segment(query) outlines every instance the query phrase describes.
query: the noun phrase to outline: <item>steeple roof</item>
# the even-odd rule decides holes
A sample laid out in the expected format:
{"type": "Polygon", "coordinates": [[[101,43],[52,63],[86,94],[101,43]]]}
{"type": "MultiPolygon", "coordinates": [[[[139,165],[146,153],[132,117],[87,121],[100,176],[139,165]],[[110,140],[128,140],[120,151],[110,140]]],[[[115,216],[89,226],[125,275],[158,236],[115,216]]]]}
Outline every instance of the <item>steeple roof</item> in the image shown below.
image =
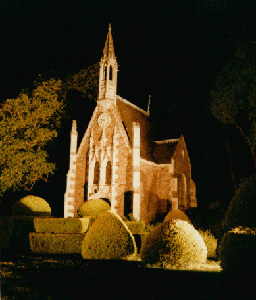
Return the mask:
{"type": "Polygon", "coordinates": [[[111,58],[116,59],[116,57],[114,51],[114,47],[113,40],[111,32],[111,24],[109,24],[109,30],[107,36],[106,43],[105,41],[105,46],[103,50],[103,57],[109,59],[111,58]]]}

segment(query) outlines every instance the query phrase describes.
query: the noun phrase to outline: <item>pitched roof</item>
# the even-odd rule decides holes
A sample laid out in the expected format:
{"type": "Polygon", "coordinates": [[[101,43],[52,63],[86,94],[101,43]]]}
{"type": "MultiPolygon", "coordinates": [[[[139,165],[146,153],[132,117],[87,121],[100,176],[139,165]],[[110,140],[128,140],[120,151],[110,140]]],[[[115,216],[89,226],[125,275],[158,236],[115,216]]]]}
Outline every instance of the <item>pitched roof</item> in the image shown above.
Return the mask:
{"type": "Polygon", "coordinates": [[[127,133],[129,139],[132,145],[133,131],[133,122],[137,122],[140,124],[141,140],[141,147],[140,149],[142,158],[150,161],[154,161],[153,154],[153,145],[154,147],[153,140],[151,134],[151,125],[149,119],[149,114],[135,105],[119,96],[116,96],[116,106],[120,114],[122,121],[127,133]]]}
{"type": "Polygon", "coordinates": [[[179,139],[169,139],[171,140],[155,141],[154,142],[155,146],[153,155],[156,163],[159,164],[169,164],[171,161],[171,159],[174,154],[179,141],[179,139]]]}

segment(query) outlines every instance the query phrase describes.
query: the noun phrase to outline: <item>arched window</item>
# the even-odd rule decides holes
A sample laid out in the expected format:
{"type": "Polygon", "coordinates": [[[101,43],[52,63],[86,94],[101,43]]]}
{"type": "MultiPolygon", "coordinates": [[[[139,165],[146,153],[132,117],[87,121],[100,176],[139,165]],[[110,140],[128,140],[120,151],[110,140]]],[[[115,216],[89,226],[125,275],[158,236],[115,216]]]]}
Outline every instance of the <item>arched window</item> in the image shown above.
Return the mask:
{"type": "Polygon", "coordinates": [[[107,65],[105,68],[104,75],[104,79],[107,80],[107,65]]]}
{"type": "Polygon", "coordinates": [[[107,162],[106,171],[106,178],[105,183],[109,185],[110,183],[111,185],[112,170],[112,165],[110,161],[107,162]]]}
{"type": "Polygon", "coordinates": [[[110,66],[109,75],[109,80],[112,80],[113,74],[113,70],[112,66],[110,66]]]}
{"type": "Polygon", "coordinates": [[[95,164],[94,173],[94,177],[93,184],[99,184],[100,170],[99,162],[96,162],[95,164]]]}

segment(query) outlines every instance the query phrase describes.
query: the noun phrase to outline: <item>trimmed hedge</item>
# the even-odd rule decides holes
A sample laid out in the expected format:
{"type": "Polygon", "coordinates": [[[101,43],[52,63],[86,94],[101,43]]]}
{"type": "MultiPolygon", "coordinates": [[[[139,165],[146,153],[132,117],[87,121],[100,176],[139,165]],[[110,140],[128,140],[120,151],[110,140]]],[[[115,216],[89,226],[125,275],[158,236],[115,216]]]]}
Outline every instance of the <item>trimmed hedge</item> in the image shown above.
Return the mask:
{"type": "Polygon", "coordinates": [[[105,201],[101,199],[89,199],[91,200],[86,201],[79,207],[77,211],[77,215],[80,217],[86,217],[91,216],[95,218],[96,218],[102,213],[111,209],[110,205],[105,201]]]}
{"type": "Polygon", "coordinates": [[[165,221],[169,221],[178,219],[181,220],[186,221],[190,224],[192,225],[192,224],[187,215],[182,211],[178,209],[173,209],[175,210],[170,211],[166,216],[164,220],[165,221]]]}
{"type": "Polygon", "coordinates": [[[219,248],[219,254],[221,263],[221,267],[226,271],[236,272],[247,271],[255,271],[256,267],[256,229],[252,229],[248,228],[238,227],[226,233],[222,239],[219,248]]]}
{"type": "Polygon", "coordinates": [[[145,242],[143,242],[141,250],[141,259],[148,263],[165,263],[173,265],[176,264],[185,265],[191,263],[201,263],[205,262],[207,255],[207,249],[202,237],[201,237],[199,233],[192,225],[188,224],[188,222],[180,220],[170,220],[172,221],[167,221],[160,224],[152,231],[149,234],[145,242]]]}
{"type": "Polygon", "coordinates": [[[88,217],[84,218],[36,218],[34,219],[34,223],[35,231],[39,233],[83,233],[87,232],[94,220],[92,217],[88,217]]]}
{"type": "Polygon", "coordinates": [[[225,225],[227,230],[231,230],[233,228],[240,226],[252,228],[256,227],[256,174],[255,174],[241,184],[235,195],[231,201],[227,212],[225,216],[225,225]]]}
{"type": "Polygon", "coordinates": [[[0,238],[1,236],[1,249],[8,250],[12,250],[16,253],[27,253],[30,251],[29,238],[29,233],[34,231],[34,216],[2,216],[1,219],[0,238]]]}
{"type": "Polygon", "coordinates": [[[12,209],[12,214],[18,216],[22,215],[27,216],[50,216],[51,214],[51,209],[48,203],[42,198],[36,196],[30,195],[23,198],[22,198],[13,204],[12,209]]]}
{"type": "Polygon", "coordinates": [[[128,226],[129,230],[133,233],[131,234],[140,234],[145,232],[145,222],[143,221],[124,221],[124,223],[128,226]]]}
{"type": "Polygon", "coordinates": [[[134,238],[127,226],[122,220],[120,216],[113,212],[108,211],[101,214],[93,224],[90,228],[83,242],[82,249],[82,257],[85,259],[121,259],[132,254],[136,254],[136,246],[134,238]]]}
{"type": "Polygon", "coordinates": [[[80,254],[81,252],[82,244],[83,240],[87,233],[54,234],[48,233],[30,233],[29,236],[31,250],[33,253],[50,254],[80,254]]]}

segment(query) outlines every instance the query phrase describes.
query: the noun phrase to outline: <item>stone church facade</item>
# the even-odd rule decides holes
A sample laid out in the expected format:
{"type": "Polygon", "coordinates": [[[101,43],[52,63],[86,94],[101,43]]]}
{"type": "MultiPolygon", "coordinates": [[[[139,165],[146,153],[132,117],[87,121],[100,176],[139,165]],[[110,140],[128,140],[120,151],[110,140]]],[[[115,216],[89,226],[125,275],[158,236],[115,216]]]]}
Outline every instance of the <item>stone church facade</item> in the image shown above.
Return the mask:
{"type": "Polygon", "coordinates": [[[171,210],[179,208],[184,210],[197,205],[195,184],[191,177],[191,165],[183,135],[179,138],[160,141],[154,141],[151,135],[149,111],[145,111],[116,94],[118,65],[114,51],[113,39],[110,26],[100,63],[99,82],[99,91],[97,103],[87,129],[77,150],[77,137],[76,120],[72,123],[70,150],[70,165],[67,177],[66,192],[64,198],[64,217],[75,217],[77,209],[83,202],[93,198],[99,198],[108,199],[112,209],[122,217],[131,212],[136,220],[143,220],[147,223],[154,221],[164,216],[171,210]]]}

